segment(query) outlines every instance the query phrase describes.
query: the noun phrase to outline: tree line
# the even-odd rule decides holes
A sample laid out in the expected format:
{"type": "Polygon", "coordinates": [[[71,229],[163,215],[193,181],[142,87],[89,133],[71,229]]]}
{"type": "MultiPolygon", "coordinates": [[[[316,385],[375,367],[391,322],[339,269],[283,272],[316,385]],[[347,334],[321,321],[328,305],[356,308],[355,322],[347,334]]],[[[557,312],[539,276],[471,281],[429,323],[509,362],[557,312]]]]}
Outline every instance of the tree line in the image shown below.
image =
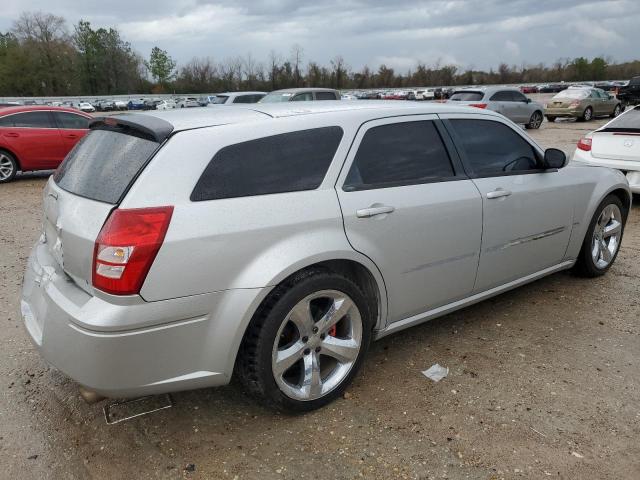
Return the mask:
{"type": "Polygon", "coordinates": [[[196,57],[180,67],[167,51],[154,47],[148,59],[143,58],[115,28],[96,28],[83,19],[70,29],[63,17],[41,12],[23,12],[8,32],[0,32],[0,96],[82,96],[120,94],[187,93],[247,90],[273,90],[283,88],[310,86],[344,89],[399,88],[414,86],[449,86],[458,85],[590,81],[627,79],[640,73],[640,60],[618,63],[605,57],[561,59],[550,65],[510,65],[503,63],[488,71],[437,62],[433,65],[417,62],[415,68],[401,72],[383,64],[374,69],[367,66],[353,70],[339,54],[326,65],[305,59],[303,48],[295,43],[287,55],[272,50],[266,60],[258,60],[249,53],[241,56],[230,56],[217,62],[209,57],[196,57]]]}

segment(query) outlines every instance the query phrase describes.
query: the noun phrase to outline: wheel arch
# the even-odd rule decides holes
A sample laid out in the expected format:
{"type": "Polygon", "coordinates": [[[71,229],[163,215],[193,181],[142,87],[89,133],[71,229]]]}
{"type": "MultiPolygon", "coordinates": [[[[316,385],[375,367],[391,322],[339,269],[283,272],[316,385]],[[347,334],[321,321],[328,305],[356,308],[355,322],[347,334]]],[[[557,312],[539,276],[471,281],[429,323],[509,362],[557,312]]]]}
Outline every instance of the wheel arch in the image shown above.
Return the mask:
{"type": "Polygon", "coordinates": [[[340,257],[321,260],[310,260],[303,265],[298,265],[294,271],[287,270],[276,277],[278,279],[260,299],[253,311],[249,312],[248,321],[244,324],[242,333],[239,337],[238,343],[232,347],[233,359],[230,359],[231,371],[235,372],[239,356],[248,333],[263,309],[267,306],[274,291],[278,286],[307,271],[322,270],[340,274],[352,280],[361,287],[365,295],[375,307],[375,312],[372,312],[374,319],[374,330],[383,328],[386,321],[387,311],[387,294],[383,278],[375,265],[367,257],[359,258],[349,255],[345,255],[340,257]]]}
{"type": "Polygon", "coordinates": [[[16,162],[18,167],[18,170],[22,171],[22,167],[20,159],[11,148],[6,147],[6,145],[2,144],[0,144],[0,151],[4,151],[10,154],[16,162]]]}

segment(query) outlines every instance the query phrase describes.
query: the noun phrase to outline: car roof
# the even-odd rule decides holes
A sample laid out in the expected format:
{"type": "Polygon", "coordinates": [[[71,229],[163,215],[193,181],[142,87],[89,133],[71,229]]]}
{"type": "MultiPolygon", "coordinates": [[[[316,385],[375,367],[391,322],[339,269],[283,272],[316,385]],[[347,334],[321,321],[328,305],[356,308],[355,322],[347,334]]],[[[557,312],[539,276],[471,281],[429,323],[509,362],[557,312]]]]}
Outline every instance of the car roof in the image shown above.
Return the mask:
{"type": "Polygon", "coordinates": [[[316,92],[336,92],[337,90],[329,88],[318,88],[307,87],[303,88],[294,88],[275,90],[269,93],[286,93],[288,92],[293,93],[316,92]]]}
{"type": "Polygon", "coordinates": [[[515,91],[521,93],[519,89],[520,88],[508,86],[478,86],[476,87],[465,87],[458,89],[456,89],[454,93],[461,92],[480,92],[486,94],[494,93],[498,91],[515,91]]]}
{"type": "MultiPolygon", "coordinates": [[[[360,102],[330,101],[293,102],[266,104],[244,104],[229,108],[180,109],[171,111],[151,111],[136,113],[124,113],[107,117],[117,122],[122,120],[128,124],[144,125],[149,122],[149,129],[160,128],[159,125],[163,125],[162,132],[156,135],[157,139],[178,131],[222,125],[245,123],[297,116],[318,115],[337,115],[341,117],[353,115],[364,121],[377,118],[400,115],[459,113],[476,113],[466,106],[456,106],[449,103],[422,103],[398,101],[373,100],[360,102]]],[[[483,114],[499,116],[495,112],[482,110],[483,114]]],[[[100,123],[100,116],[95,123],[100,123]]]]}
{"type": "Polygon", "coordinates": [[[219,93],[212,96],[231,96],[252,95],[265,95],[268,93],[261,91],[242,91],[238,92],[229,92],[219,93]]]}
{"type": "Polygon", "coordinates": [[[10,114],[26,112],[33,111],[40,111],[44,110],[49,111],[56,111],[67,112],[81,115],[87,117],[91,117],[84,113],[74,108],[66,107],[62,107],[47,105],[21,105],[17,106],[11,106],[3,107],[0,111],[0,116],[4,116],[10,114]]]}

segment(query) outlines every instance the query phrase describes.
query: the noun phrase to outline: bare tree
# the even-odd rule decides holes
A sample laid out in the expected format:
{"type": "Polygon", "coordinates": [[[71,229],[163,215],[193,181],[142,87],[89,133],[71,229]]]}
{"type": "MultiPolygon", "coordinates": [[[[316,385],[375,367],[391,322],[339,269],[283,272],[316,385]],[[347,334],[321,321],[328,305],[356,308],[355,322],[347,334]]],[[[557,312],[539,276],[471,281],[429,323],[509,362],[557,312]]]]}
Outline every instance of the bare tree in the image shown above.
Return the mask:
{"type": "Polygon", "coordinates": [[[303,56],[303,47],[296,43],[291,48],[291,62],[293,66],[293,73],[296,87],[299,87],[302,75],[301,74],[301,67],[303,56]]]}
{"type": "Polygon", "coordinates": [[[268,64],[269,72],[268,74],[271,85],[271,90],[276,90],[278,87],[278,79],[279,73],[281,66],[283,60],[281,55],[277,53],[272,49],[269,54],[268,64]]]}

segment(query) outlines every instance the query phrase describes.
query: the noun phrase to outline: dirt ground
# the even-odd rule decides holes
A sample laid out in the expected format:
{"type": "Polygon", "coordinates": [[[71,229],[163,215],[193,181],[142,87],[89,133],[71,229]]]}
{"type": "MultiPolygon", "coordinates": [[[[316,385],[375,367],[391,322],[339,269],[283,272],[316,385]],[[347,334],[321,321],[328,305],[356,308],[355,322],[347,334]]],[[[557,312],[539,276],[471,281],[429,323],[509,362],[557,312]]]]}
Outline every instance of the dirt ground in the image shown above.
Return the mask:
{"type": "MultiPolygon", "coordinates": [[[[238,385],[174,394],[175,407],[112,426],[105,425],[101,404],[87,405],[78,394],[77,386],[63,375],[47,367],[29,341],[18,312],[20,286],[26,257],[41,228],[40,196],[47,174],[23,176],[0,190],[0,479],[154,479],[158,478],[229,479],[346,479],[358,478],[473,479],[547,478],[576,479],[640,479],[640,226],[640,208],[632,209],[618,261],[605,277],[589,280],[559,273],[477,305],[373,343],[366,365],[344,398],[319,411],[301,416],[285,416],[263,409],[244,396],[238,385]],[[435,384],[419,373],[435,363],[450,367],[449,377],[435,384]]],[[[586,124],[569,122],[546,123],[532,135],[542,145],[572,151],[578,138],[604,121],[586,124]]]]}

